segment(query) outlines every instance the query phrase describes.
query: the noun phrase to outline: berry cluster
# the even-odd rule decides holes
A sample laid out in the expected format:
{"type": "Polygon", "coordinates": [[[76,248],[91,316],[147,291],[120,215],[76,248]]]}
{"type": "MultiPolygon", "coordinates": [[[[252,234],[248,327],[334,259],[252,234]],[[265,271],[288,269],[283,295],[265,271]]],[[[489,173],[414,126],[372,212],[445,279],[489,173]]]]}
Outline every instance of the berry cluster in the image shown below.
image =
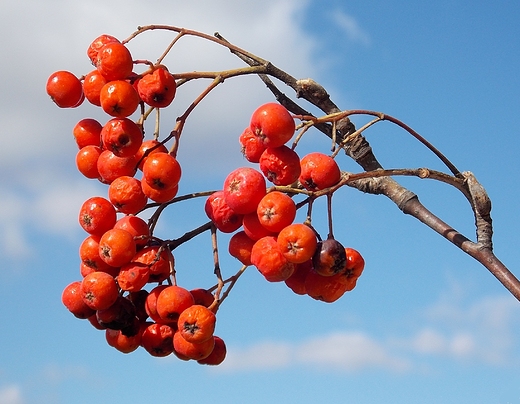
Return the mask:
{"type": "MultiPolygon", "coordinates": [[[[92,42],[86,52],[95,69],[80,78],[67,71],[54,72],[48,79],[46,89],[49,96],[60,108],[76,108],[86,100],[109,116],[104,124],[93,118],[81,119],[72,130],[78,148],[76,167],[86,178],[99,181],[108,187],[106,196],[92,196],[82,204],[78,216],[80,225],[87,235],[79,247],[81,279],[66,286],[62,294],[62,303],[76,318],[87,319],[95,327],[104,331],[109,345],[124,353],[129,353],[141,347],[153,356],[163,357],[172,354],[184,360],[195,360],[202,364],[218,365],[226,358],[225,342],[214,334],[217,310],[244,269],[252,265],[270,282],[285,282],[293,292],[331,303],[354,288],[364,268],[364,260],[356,250],[345,247],[333,237],[329,203],[329,236],[323,240],[311,223],[311,205],[316,198],[326,195],[330,200],[343,176],[333,157],[315,151],[300,158],[294,148],[287,145],[296,132],[295,118],[279,103],[266,103],[252,113],[250,123],[239,137],[243,155],[252,166],[238,168],[226,177],[221,190],[208,194],[204,210],[210,221],[199,229],[230,234],[228,252],[244,265],[236,276],[224,280],[215,268],[218,284],[210,288],[187,289],[177,285],[173,240],[161,240],[152,233],[163,208],[176,201],[182,170],[177,158],[178,136],[171,150],[165,145],[175,135],[180,136],[181,129],[172,131],[164,140],[159,140],[158,110],[169,106],[174,100],[179,83],[163,64],[134,60],[126,44],[110,35],[101,35],[92,42]],[[154,109],[157,113],[156,131],[151,139],[145,139],[144,122],[154,109]],[[296,222],[297,209],[308,205],[307,219],[302,223],[296,222]],[[139,214],[152,207],[158,208],[146,222],[139,214]],[[134,69],[140,63],[148,69],[138,74],[134,69]],[[130,119],[138,110],[141,114],[137,120],[130,119]],[[305,199],[301,202],[295,202],[301,194],[305,199]],[[227,283],[226,293],[220,295],[227,283]]],[[[212,248],[216,251],[216,236],[212,248]]]]}
{"type": "Polygon", "coordinates": [[[297,208],[294,198],[297,190],[303,189],[311,193],[325,190],[337,184],[341,178],[340,168],[332,157],[318,152],[312,152],[300,159],[294,148],[287,147],[287,142],[292,139],[295,131],[294,117],[281,105],[276,103],[268,103],[259,107],[251,116],[250,124],[239,137],[244,156],[250,162],[259,164],[259,170],[249,167],[238,168],[230,173],[225,179],[222,190],[216,192],[207,199],[205,207],[206,213],[220,231],[233,234],[229,242],[229,253],[245,265],[254,265],[269,282],[284,281],[295,293],[326,302],[336,301],[346,292],[353,289],[364,268],[364,259],[355,249],[345,247],[331,236],[323,241],[311,224],[310,216],[304,223],[295,223],[297,208]],[[266,180],[275,186],[267,190],[266,180]]]}
{"type": "Polygon", "coordinates": [[[174,257],[168,246],[152,236],[149,223],[137,216],[150,202],[163,203],[171,201],[177,194],[182,171],[179,162],[157,138],[145,140],[142,122],[137,123],[129,118],[140,107],[165,108],[174,100],[177,82],[164,66],[158,65],[141,74],[133,73],[134,63],[128,47],[112,36],[103,35],[93,40],[86,52],[95,69],[80,79],[68,71],[59,71],[52,74],[48,80],[46,88],[48,94],[60,108],[76,108],[86,99],[109,115],[109,119],[104,125],[92,118],[81,119],[73,128],[73,134],[79,150],[76,156],[76,167],[86,178],[98,180],[108,186],[107,197],[95,196],[83,202],[79,212],[79,224],[87,234],[79,249],[81,281],[72,282],[62,292],[62,302],[76,317],[89,320],[96,328],[104,330],[108,344],[122,352],[128,353],[142,347],[153,356],[165,356],[173,353],[183,360],[196,360],[200,363],[214,365],[221,363],[227,354],[223,340],[214,334],[216,319],[216,299],[208,289],[188,290],[177,285],[174,276],[174,257]]]}

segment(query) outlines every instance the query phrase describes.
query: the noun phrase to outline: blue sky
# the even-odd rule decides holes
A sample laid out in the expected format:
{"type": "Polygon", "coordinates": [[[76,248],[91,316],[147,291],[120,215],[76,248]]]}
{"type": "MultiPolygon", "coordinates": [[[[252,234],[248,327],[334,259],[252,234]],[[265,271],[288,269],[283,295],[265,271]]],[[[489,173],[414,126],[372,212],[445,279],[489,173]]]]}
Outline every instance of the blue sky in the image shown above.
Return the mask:
{"type": "MultiPolygon", "coordinates": [[[[516,172],[520,150],[518,113],[520,105],[520,7],[516,2],[408,1],[335,1],[269,0],[253,3],[242,1],[161,1],[135,2],[86,0],[81,2],[23,0],[2,5],[0,24],[3,79],[0,83],[2,131],[0,197],[0,404],[175,401],[226,403],[306,402],[399,403],[520,403],[520,305],[483,267],[415,220],[402,214],[389,200],[350,189],[341,190],[335,198],[336,238],[364,254],[367,266],[355,290],[331,305],[293,294],[282,284],[266,283],[253,267],[247,270],[219,312],[216,333],[226,341],[229,355],[222,367],[210,368],[169,358],[154,359],[141,350],[125,356],[106,345],[103,333],[70,315],[60,302],[62,288],[79,277],[78,247],[85,235],[77,224],[77,212],[83,200],[95,194],[104,195],[106,188],[75,173],[74,161],[76,148],[70,131],[81,117],[106,118],[90,104],[73,110],[60,110],[48,100],[43,87],[52,71],[66,69],[83,75],[91,69],[85,53],[89,42],[103,32],[125,39],[139,24],[169,24],[222,35],[234,43],[274,63],[296,77],[311,77],[324,85],[341,109],[374,109],[402,119],[438,147],[461,170],[473,171],[493,200],[495,254],[519,276],[520,179],[516,172]]],[[[257,78],[247,77],[224,82],[193,114],[186,127],[179,159],[184,170],[180,193],[220,188],[226,173],[244,163],[235,142],[256,106],[273,98],[257,78]]],[[[443,170],[441,163],[403,131],[385,122],[365,132],[380,162],[387,168],[427,167],[443,170]]],[[[472,239],[474,232],[472,213],[463,197],[443,184],[400,178],[430,209],[472,239]]],[[[223,49],[186,39],[166,61],[172,71],[225,69],[242,66],[239,61],[223,49]]],[[[188,288],[213,285],[212,260],[209,238],[203,236],[176,251],[178,280],[188,288]]],[[[176,237],[206,220],[200,202],[172,207],[164,216],[157,230],[163,237],[176,237]]],[[[131,42],[132,54],[154,60],[172,37],[155,31],[131,42]]],[[[163,116],[164,133],[205,83],[182,87],[175,104],[163,116]]],[[[330,142],[317,132],[311,132],[301,148],[326,151],[330,142]]],[[[223,256],[222,269],[228,275],[239,269],[236,262],[223,256]]],[[[326,223],[318,205],[315,223],[324,232],[326,223]]],[[[341,158],[343,170],[358,171],[356,164],[341,158]]]]}

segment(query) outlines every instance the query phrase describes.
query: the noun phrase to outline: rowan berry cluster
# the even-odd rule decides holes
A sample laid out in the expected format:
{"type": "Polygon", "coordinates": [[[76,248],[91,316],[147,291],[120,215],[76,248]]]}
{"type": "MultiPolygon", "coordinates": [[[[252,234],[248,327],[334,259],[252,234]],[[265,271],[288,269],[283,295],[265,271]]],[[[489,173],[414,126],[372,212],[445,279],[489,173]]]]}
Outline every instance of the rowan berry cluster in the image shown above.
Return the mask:
{"type": "Polygon", "coordinates": [[[77,145],[76,167],[85,177],[107,185],[107,195],[88,198],[79,209],[78,221],[86,235],[79,249],[81,279],[70,283],[62,292],[62,302],[75,317],[89,320],[94,327],[103,330],[109,345],[124,353],[130,353],[141,347],[154,356],[174,355],[184,360],[195,360],[202,364],[218,365],[226,358],[225,342],[215,334],[216,312],[243,270],[252,265],[270,282],[285,282],[293,292],[331,303],[354,288],[364,268],[364,260],[356,250],[345,247],[333,237],[329,206],[329,235],[323,240],[312,224],[311,205],[319,196],[331,197],[343,175],[333,156],[316,152],[300,157],[295,150],[296,142],[288,146],[296,131],[295,118],[279,103],[266,103],[253,112],[248,126],[239,137],[242,152],[250,166],[238,168],[226,177],[221,190],[200,194],[206,196],[205,212],[210,221],[199,231],[212,230],[215,252],[217,231],[230,234],[228,252],[244,266],[235,276],[223,280],[216,262],[217,285],[209,288],[186,289],[178,285],[173,251],[178,245],[169,240],[158,239],[153,232],[161,210],[176,201],[182,170],[176,158],[181,128],[160,141],[158,123],[152,139],[145,139],[144,122],[151,112],[168,107],[174,100],[180,82],[163,64],[134,60],[126,44],[111,35],[101,35],[90,44],[86,54],[95,68],[80,78],[67,71],[54,72],[48,79],[45,91],[60,108],[75,108],[87,101],[109,115],[104,125],[94,118],[85,118],[76,123],[72,131],[77,145]],[[296,221],[297,209],[308,206],[307,218],[301,223],[296,221]],[[147,221],[142,218],[143,211],[158,208],[147,221]],[[145,72],[135,72],[135,66],[146,65],[145,72]],[[169,150],[166,145],[172,138],[176,141],[169,150]],[[136,121],[130,117],[138,111],[140,116],[136,121]]]}
{"type": "Polygon", "coordinates": [[[252,114],[249,126],[244,130],[239,139],[245,158],[250,162],[259,164],[259,170],[249,167],[237,168],[226,177],[221,191],[217,191],[208,198],[205,207],[206,213],[220,231],[233,234],[229,242],[229,253],[245,265],[253,265],[270,283],[283,281],[296,293],[327,302],[337,301],[345,292],[353,289],[364,268],[364,259],[355,249],[345,247],[330,235],[323,241],[312,226],[310,214],[304,223],[294,223],[298,206],[293,198],[303,189],[312,197],[314,192],[325,190],[337,184],[341,178],[340,168],[332,157],[318,152],[309,153],[301,159],[295,150],[287,145],[295,133],[295,121],[289,112],[279,103],[268,103],[261,106],[252,114]],[[267,188],[266,179],[275,187],[267,188]]]}
{"type": "Polygon", "coordinates": [[[79,150],[76,157],[77,168],[86,177],[108,185],[107,197],[95,196],[85,201],[79,210],[79,224],[87,234],[79,249],[81,280],[72,282],[63,291],[62,302],[76,317],[89,320],[96,328],[105,330],[107,343],[122,352],[128,353],[142,347],[153,356],[165,356],[173,353],[183,360],[196,360],[200,363],[216,365],[225,359],[226,349],[223,340],[214,334],[216,319],[216,302],[213,294],[207,289],[187,290],[172,282],[175,261],[172,252],[164,243],[152,236],[149,223],[137,215],[147,206],[148,202],[163,203],[170,201],[176,196],[182,172],[179,162],[156,137],[145,141],[142,122],[135,122],[129,118],[140,107],[165,108],[174,100],[177,82],[163,65],[154,66],[142,74],[134,73],[134,61],[128,48],[112,35],[101,35],[88,46],[87,54],[95,69],[80,79],[70,72],[58,71],[51,75],[46,86],[47,93],[58,106],[64,108],[78,107],[86,98],[91,104],[100,107],[110,117],[104,125],[92,118],[81,119],[73,128],[73,134],[79,150]]]}

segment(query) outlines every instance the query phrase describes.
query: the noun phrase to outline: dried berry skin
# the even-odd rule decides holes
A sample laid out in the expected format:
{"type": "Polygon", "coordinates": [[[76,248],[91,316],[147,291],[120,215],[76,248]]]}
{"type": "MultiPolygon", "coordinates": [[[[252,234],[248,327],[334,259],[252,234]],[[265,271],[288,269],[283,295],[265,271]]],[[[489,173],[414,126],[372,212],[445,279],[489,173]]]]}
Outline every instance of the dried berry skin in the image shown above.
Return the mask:
{"type": "Polygon", "coordinates": [[[176,83],[174,78],[164,67],[159,67],[151,73],[144,76],[139,80],[137,85],[139,96],[144,102],[153,107],[161,108],[169,106],[174,99],[176,92],[176,83]]]}
{"type": "Polygon", "coordinates": [[[141,147],[143,139],[143,135],[141,129],[138,125],[128,118],[121,117],[119,118],[112,118],[104,125],[100,133],[101,138],[104,148],[109,150],[119,157],[130,157],[135,155],[141,147]]]}
{"type": "Polygon", "coordinates": [[[209,219],[214,223],[218,230],[224,233],[231,233],[238,229],[242,224],[243,215],[237,213],[231,209],[225,200],[223,191],[216,191],[207,198],[205,205],[205,212],[209,219]]]}
{"type": "Polygon", "coordinates": [[[259,160],[260,168],[262,172],[270,182],[279,186],[290,185],[298,180],[301,172],[300,159],[297,153],[289,147],[284,145],[274,148],[269,146],[262,154],[259,160]]]}
{"type": "Polygon", "coordinates": [[[292,275],[295,269],[295,265],[287,260],[284,256],[278,245],[275,237],[269,236],[259,239],[254,245],[251,252],[251,262],[269,282],[277,282],[284,281],[292,275]]]}

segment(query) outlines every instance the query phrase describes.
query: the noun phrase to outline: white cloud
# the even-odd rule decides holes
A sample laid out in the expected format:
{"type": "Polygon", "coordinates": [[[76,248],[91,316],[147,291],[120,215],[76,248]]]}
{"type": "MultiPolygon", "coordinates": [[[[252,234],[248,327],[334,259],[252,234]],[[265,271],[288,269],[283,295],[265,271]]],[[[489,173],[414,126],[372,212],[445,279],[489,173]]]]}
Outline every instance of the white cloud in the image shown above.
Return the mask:
{"type": "MultiPolygon", "coordinates": [[[[59,178],[59,184],[55,184],[40,190],[34,197],[30,216],[32,222],[40,231],[68,236],[72,236],[79,229],[78,214],[80,207],[85,200],[93,196],[98,196],[107,197],[107,190],[106,186],[101,186],[97,187],[92,181],[88,182],[81,179],[72,181],[67,178],[59,178]]],[[[50,177],[47,181],[52,184],[50,177]]]]}
{"type": "Polygon", "coordinates": [[[297,361],[306,364],[316,365],[322,367],[333,367],[341,370],[350,371],[357,371],[369,368],[380,368],[391,371],[405,371],[410,367],[410,363],[405,359],[391,353],[385,343],[379,341],[362,332],[338,332],[325,336],[312,339],[300,345],[297,350],[297,361]]]}
{"type": "Polygon", "coordinates": [[[390,353],[387,346],[362,332],[337,332],[326,335],[314,337],[295,344],[290,344],[283,342],[262,342],[246,348],[239,348],[231,347],[228,351],[228,356],[221,366],[223,370],[231,371],[246,370],[266,370],[282,368],[293,366],[307,366],[315,369],[328,370],[332,369],[349,372],[371,369],[383,369],[393,372],[399,372],[406,371],[410,366],[409,360],[390,353]]]}
{"type": "Polygon", "coordinates": [[[67,380],[73,379],[82,380],[87,380],[92,377],[91,373],[89,371],[86,367],[78,365],[66,365],[48,364],[43,368],[42,372],[42,376],[47,383],[56,384],[62,383],[67,380]]]}
{"type": "Polygon", "coordinates": [[[5,256],[13,259],[28,256],[31,250],[28,245],[25,232],[22,225],[25,219],[25,215],[29,207],[26,201],[20,196],[6,189],[1,189],[0,208],[0,253],[5,256]]]}
{"type": "Polygon", "coordinates": [[[22,391],[18,385],[8,385],[0,388],[0,404],[23,404],[24,402],[22,395],[22,391]]]}
{"type": "MultiPolygon", "coordinates": [[[[98,109],[85,104],[75,110],[61,110],[52,104],[44,91],[46,79],[53,71],[65,69],[81,75],[93,69],[86,57],[86,47],[98,34],[109,33],[123,39],[133,32],[138,25],[157,24],[168,24],[199,30],[211,35],[217,30],[235,44],[273,62],[296,76],[316,74],[312,59],[313,41],[305,31],[300,20],[308,2],[293,0],[268,0],[261,3],[229,1],[216,2],[208,0],[182,3],[157,0],[129,5],[123,0],[108,2],[93,0],[81,2],[54,1],[52,13],[45,13],[45,26],[53,29],[42,29],[41,23],[44,6],[35,0],[25,0],[21,2],[11,2],[0,18],[0,34],[11,39],[0,44],[0,52],[18,63],[6,65],[4,76],[11,78],[0,83],[1,105],[0,114],[5,135],[4,147],[0,149],[0,164],[10,166],[21,163],[26,157],[50,158],[64,151],[64,143],[70,142],[72,125],[85,114],[107,119],[98,109]],[[8,22],[14,19],[19,22],[14,26],[8,22]],[[236,18],[238,6],[240,10],[240,18],[236,18]]],[[[204,101],[204,114],[199,114],[188,122],[187,129],[199,134],[198,154],[205,141],[210,140],[208,150],[212,150],[212,139],[229,140],[241,133],[237,132],[259,101],[273,98],[259,79],[250,80],[239,78],[229,80],[221,86],[232,91],[218,90],[204,101]],[[227,84],[240,80],[239,86],[227,84]]],[[[192,37],[184,37],[175,47],[167,61],[173,71],[199,70],[214,70],[243,67],[244,63],[223,47],[192,37]]],[[[161,31],[150,31],[129,42],[135,58],[155,60],[163,51],[176,33],[161,31]]],[[[163,117],[169,116],[172,123],[188,104],[184,93],[195,86],[189,84],[179,90],[179,103],[163,113],[163,117]]],[[[233,148],[221,149],[230,153],[233,148]]]]}
{"type": "MultiPolygon", "coordinates": [[[[267,0],[261,3],[232,0],[217,2],[206,0],[179,2],[160,0],[133,3],[130,8],[125,0],[108,1],[92,0],[77,2],[54,0],[51,14],[47,5],[34,0],[7,3],[0,16],[0,34],[10,40],[0,42],[0,51],[7,60],[17,60],[4,66],[3,76],[10,78],[0,82],[0,119],[2,123],[2,147],[0,151],[0,169],[10,173],[9,179],[0,186],[0,226],[1,252],[15,256],[28,251],[28,224],[32,223],[48,232],[70,234],[78,201],[91,191],[87,181],[79,182],[70,179],[70,172],[74,171],[74,143],[71,130],[77,121],[86,116],[97,118],[103,123],[109,118],[98,109],[86,103],[79,108],[65,110],[57,108],[45,94],[45,82],[52,71],[66,69],[81,75],[93,69],[86,57],[87,46],[99,34],[108,33],[124,39],[140,25],[155,24],[169,24],[198,30],[210,34],[217,30],[232,42],[266,59],[295,75],[313,76],[317,71],[312,59],[313,41],[305,30],[301,19],[309,1],[297,0],[267,0]],[[49,170],[60,171],[57,177],[46,175],[49,170]]],[[[185,175],[211,175],[224,178],[224,174],[244,161],[239,149],[238,137],[258,104],[274,98],[257,77],[229,79],[208,96],[196,109],[185,126],[179,157],[185,175]],[[212,158],[210,171],[206,159],[209,152],[212,158]]],[[[230,69],[244,66],[243,62],[224,48],[196,38],[182,38],[167,60],[173,71],[230,69]]],[[[152,31],[137,38],[128,45],[136,58],[156,59],[175,35],[170,32],[152,31]]],[[[179,89],[177,102],[161,114],[163,136],[170,132],[176,119],[210,81],[201,84],[189,83],[179,89]]]]}
{"type": "Polygon", "coordinates": [[[457,296],[453,301],[445,298],[423,310],[419,318],[413,320],[413,324],[410,334],[397,338],[389,333],[377,336],[361,331],[339,331],[328,334],[314,336],[299,342],[276,341],[260,342],[241,348],[232,346],[228,348],[228,357],[221,367],[225,371],[261,370],[283,369],[298,366],[310,367],[315,371],[329,371],[358,372],[377,369],[393,373],[431,368],[433,359],[449,363],[455,363],[472,365],[476,363],[500,367],[520,364],[519,345],[514,337],[519,324],[518,317],[518,302],[508,295],[486,297],[464,305],[457,296]]]}
{"type": "Polygon", "coordinates": [[[464,302],[460,290],[454,290],[453,294],[447,293],[440,300],[424,310],[421,319],[421,326],[408,338],[404,338],[397,344],[404,350],[416,355],[419,360],[435,357],[451,360],[462,360],[474,363],[481,363],[497,366],[505,366],[519,362],[518,351],[519,346],[514,335],[519,326],[518,315],[518,302],[510,295],[485,297],[469,303],[464,302]]]}
{"type": "Polygon", "coordinates": [[[260,342],[249,347],[243,348],[234,347],[228,350],[225,362],[220,367],[225,370],[230,370],[234,371],[243,370],[267,370],[287,367],[292,363],[293,349],[289,344],[281,342],[260,342]]]}
{"type": "Polygon", "coordinates": [[[356,19],[350,15],[341,11],[337,10],[335,12],[331,13],[332,19],[343,31],[346,35],[349,40],[356,43],[366,46],[370,45],[371,41],[369,34],[361,27],[356,19]]]}
{"type": "Polygon", "coordinates": [[[91,196],[98,195],[106,197],[106,188],[93,181],[87,182],[81,179],[71,179],[61,174],[47,170],[27,175],[14,187],[8,187],[0,186],[0,244],[0,254],[11,259],[15,262],[23,261],[33,255],[30,233],[37,231],[40,234],[59,234],[66,237],[72,237],[80,231],[78,220],[79,209],[84,200],[91,196]]]}
{"type": "Polygon", "coordinates": [[[416,353],[424,355],[446,355],[458,358],[469,357],[476,353],[476,343],[475,338],[470,332],[459,332],[453,335],[447,336],[436,330],[430,328],[426,328],[419,331],[415,336],[411,338],[409,346],[416,353]]]}
{"type": "Polygon", "coordinates": [[[427,328],[418,332],[416,336],[412,338],[410,346],[417,352],[423,354],[437,354],[445,351],[446,349],[447,342],[445,337],[435,330],[427,328]]]}

